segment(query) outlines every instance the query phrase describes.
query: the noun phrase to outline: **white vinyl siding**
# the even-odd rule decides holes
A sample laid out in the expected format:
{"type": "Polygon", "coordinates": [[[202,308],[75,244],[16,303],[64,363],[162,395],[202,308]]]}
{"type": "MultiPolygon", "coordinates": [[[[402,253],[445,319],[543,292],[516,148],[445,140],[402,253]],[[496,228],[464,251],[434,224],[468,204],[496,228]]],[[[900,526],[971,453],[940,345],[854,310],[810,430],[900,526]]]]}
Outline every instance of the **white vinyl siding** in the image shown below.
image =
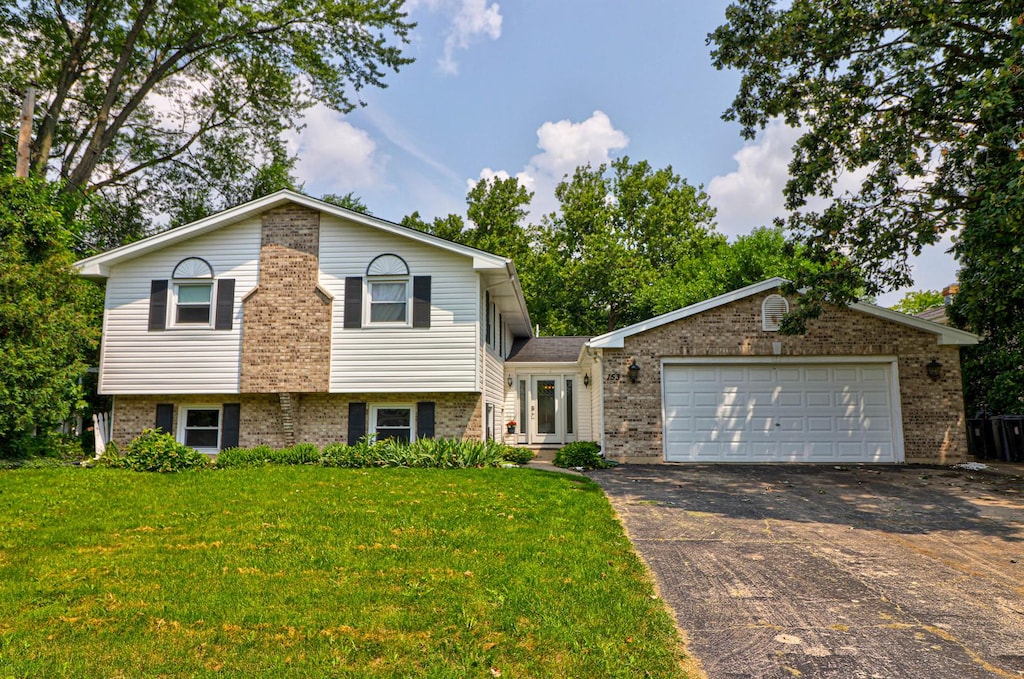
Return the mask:
{"type": "Polygon", "coordinates": [[[473,270],[471,258],[441,250],[430,245],[349,222],[322,213],[320,228],[320,285],[334,296],[332,330],[330,389],[332,393],[477,391],[476,353],[479,347],[477,317],[478,274],[473,270]],[[431,328],[377,326],[345,329],[343,321],[345,277],[362,276],[365,293],[367,267],[374,258],[385,253],[398,255],[409,265],[410,276],[431,276],[431,328]]]}
{"type": "Polygon", "coordinates": [[[510,418],[505,419],[505,409],[504,405],[506,388],[504,370],[504,363],[494,351],[487,346],[484,350],[484,402],[493,406],[494,410],[493,421],[493,434],[495,439],[501,440],[504,434],[504,425],[510,418]]]}
{"type": "Polygon", "coordinates": [[[104,334],[101,355],[100,392],[109,395],[239,393],[242,310],[241,298],[257,284],[261,223],[257,217],[167,247],[112,267],[106,287],[104,334]],[[215,330],[210,327],[169,327],[165,330],[148,331],[151,280],[171,280],[175,266],[183,259],[192,256],[201,257],[212,265],[217,279],[235,278],[234,316],[231,330],[215,330]]]}

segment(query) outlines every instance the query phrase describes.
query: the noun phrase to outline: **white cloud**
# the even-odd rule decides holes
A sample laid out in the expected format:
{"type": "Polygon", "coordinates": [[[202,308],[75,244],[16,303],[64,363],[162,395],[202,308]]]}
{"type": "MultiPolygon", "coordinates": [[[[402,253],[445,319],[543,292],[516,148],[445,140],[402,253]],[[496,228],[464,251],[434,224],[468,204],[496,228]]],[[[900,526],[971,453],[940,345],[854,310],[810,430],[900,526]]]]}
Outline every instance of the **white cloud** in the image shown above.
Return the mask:
{"type": "Polygon", "coordinates": [[[788,177],[788,164],[792,156],[792,147],[801,132],[776,121],[760,133],[755,141],[744,146],[733,157],[738,167],[734,172],[712,178],[707,188],[711,203],[717,210],[719,227],[722,232],[731,236],[748,233],[752,228],[770,223],[773,217],[785,215],[784,199],[782,191],[788,177]]]}
{"type": "Polygon", "coordinates": [[[454,75],[458,70],[458,64],[455,58],[455,51],[468,49],[473,43],[485,38],[496,40],[501,37],[503,19],[498,2],[488,4],[487,0],[412,0],[406,3],[406,9],[411,12],[422,6],[431,12],[444,14],[450,16],[450,23],[445,38],[443,56],[437,61],[441,72],[454,75]]]}
{"type": "Polygon", "coordinates": [[[376,185],[382,181],[386,160],[378,151],[376,143],[367,132],[355,127],[343,119],[341,115],[323,106],[316,106],[307,112],[304,119],[305,127],[301,132],[288,135],[286,139],[290,151],[299,158],[296,168],[296,174],[303,183],[315,184],[320,191],[344,193],[376,185]]]}
{"type": "MultiPolygon", "coordinates": [[[[544,214],[554,211],[558,207],[553,191],[565,175],[571,175],[578,166],[589,164],[596,166],[610,161],[613,151],[624,149],[630,141],[625,133],[615,128],[607,114],[601,111],[595,111],[590,118],[578,123],[566,119],[555,122],[545,122],[537,129],[538,147],[542,152],[534,155],[523,169],[515,175],[520,183],[535,194],[531,206],[531,218],[536,221],[544,214]]],[[[484,168],[477,179],[467,180],[467,187],[472,188],[479,179],[507,178],[511,175],[507,171],[484,168]]]]}
{"type": "MultiPolygon", "coordinates": [[[[773,218],[787,215],[782,192],[788,177],[788,166],[793,155],[792,148],[801,132],[776,120],[761,132],[754,141],[743,146],[733,157],[738,168],[727,174],[714,177],[706,187],[711,203],[717,210],[719,231],[731,237],[748,233],[755,227],[770,224],[773,218]]],[[[910,259],[915,285],[879,296],[879,303],[888,306],[898,301],[906,291],[914,289],[940,289],[956,280],[956,265],[953,257],[945,252],[951,245],[948,237],[938,244],[924,248],[921,255],[910,259]]],[[[835,187],[835,194],[858,190],[867,171],[861,171],[841,176],[835,187]]],[[[808,209],[817,210],[828,204],[827,199],[816,198],[808,201],[808,209]]]]}

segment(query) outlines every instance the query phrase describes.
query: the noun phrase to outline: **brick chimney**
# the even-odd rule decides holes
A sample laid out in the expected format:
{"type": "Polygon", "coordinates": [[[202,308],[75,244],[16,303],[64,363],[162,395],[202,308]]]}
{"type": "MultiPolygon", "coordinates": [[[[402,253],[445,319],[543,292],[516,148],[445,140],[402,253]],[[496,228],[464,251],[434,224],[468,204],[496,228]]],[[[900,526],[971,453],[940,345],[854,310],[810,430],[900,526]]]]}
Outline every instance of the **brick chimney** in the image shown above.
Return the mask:
{"type": "Polygon", "coordinates": [[[959,291],[959,285],[955,284],[950,285],[945,287],[942,291],[943,300],[945,305],[947,306],[951,305],[955,296],[959,291]]]}

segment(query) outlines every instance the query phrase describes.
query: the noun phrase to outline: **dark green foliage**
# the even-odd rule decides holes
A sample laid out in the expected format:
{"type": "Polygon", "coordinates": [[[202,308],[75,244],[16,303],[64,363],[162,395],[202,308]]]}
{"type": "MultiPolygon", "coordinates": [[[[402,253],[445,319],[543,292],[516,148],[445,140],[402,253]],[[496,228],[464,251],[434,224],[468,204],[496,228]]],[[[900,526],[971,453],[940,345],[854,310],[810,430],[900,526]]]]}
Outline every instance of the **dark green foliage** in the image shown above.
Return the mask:
{"type": "Polygon", "coordinates": [[[72,266],[70,247],[79,225],[66,220],[60,209],[68,205],[60,196],[58,187],[41,181],[0,176],[0,357],[0,455],[18,454],[35,431],[45,432],[60,423],[79,407],[82,396],[79,384],[97,341],[103,295],[97,286],[78,277],[72,266]]]}
{"type": "Polygon", "coordinates": [[[958,235],[953,250],[960,264],[960,291],[951,310],[952,323],[983,336],[982,344],[965,350],[964,372],[969,411],[984,404],[1008,412],[1024,408],[1024,323],[1024,175],[1024,12],[1019,1],[999,0],[934,0],[837,2],[808,0],[779,7],[767,0],[738,0],[727,9],[727,23],[709,35],[716,67],[738,69],[742,75],[739,92],[724,118],[739,121],[748,139],[775,118],[802,129],[785,191],[791,228],[802,238],[820,269],[796,281],[810,289],[784,331],[801,331],[804,320],[817,314],[824,302],[842,303],[911,284],[908,256],[952,233],[958,235]],[[833,197],[839,176],[863,175],[861,185],[849,194],[833,197]],[[800,211],[813,196],[835,199],[822,211],[800,211]]]}
{"type": "Polygon", "coordinates": [[[215,463],[219,468],[260,466],[275,462],[276,450],[268,446],[262,445],[249,448],[230,448],[222,451],[217,455],[215,463]]]}
{"type": "Polygon", "coordinates": [[[321,450],[313,443],[300,443],[293,446],[281,449],[276,449],[263,445],[247,448],[233,448],[222,451],[216,458],[216,466],[222,468],[233,467],[260,466],[268,464],[287,465],[318,464],[321,458],[321,450]]]}
{"type": "Polygon", "coordinates": [[[524,449],[514,449],[494,441],[487,442],[471,440],[445,439],[418,439],[409,443],[388,439],[376,441],[368,437],[355,445],[329,444],[321,450],[311,443],[301,443],[289,448],[277,449],[261,446],[247,449],[235,448],[223,451],[217,458],[216,465],[222,467],[260,466],[266,464],[295,465],[314,464],[326,467],[353,468],[383,467],[442,468],[446,469],[500,466],[502,462],[512,458],[521,459],[525,456],[524,449]]]}
{"type": "Polygon", "coordinates": [[[125,457],[114,457],[114,451],[108,449],[104,459],[109,466],[145,472],[178,472],[193,469],[200,469],[209,466],[210,462],[208,457],[191,448],[177,442],[174,436],[151,429],[146,429],[142,434],[131,441],[127,447],[125,457]]]}
{"type": "Polygon", "coordinates": [[[577,441],[566,444],[555,454],[553,464],[558,467],[569,468],[600,469],[610,465],[600,454],[601,448],[596,442],[584,441],[577,441]]]}
{"type": "Polygon", "coordinates": [[[65,461],[81,460],[86,457],[81,438],[56,433],[49,433],[36,436],[27,436],[19,439],[18,448],[0,449],[0,459],[15,460],[25,460],[35,458],[50,458],[54,460],[65,461]]]}
{"type": "Polygon", "coordinates": [[[536,455],[534,451],[524,447],[508,447],[503,456],[504,460],[511,463],[521,465],[526,464],[533,459],[536,455]]]}
{"type": "Polygon", "coordinates": [[[407,21],[402,0],[299,0],[270,3],[225,3],[208,0],[148,0],[116,4],[103,0],[80,0],[58,3],[4,3],[0,9],[0,81],[6,87],[0,101],[0,169],[11,162],[20,90],[31,82],[38,90],[32,145],[32,174],[65,178],[67,195],[89,195],[89,214],[99,216],[88,239],[96,248],[119,244],[143,234],[141,215],[166,213],[178,224],[283,187],[293,187],[292,164],[281,135],[300,126],[303,112],[317,103],[344,113],[363,103],[360,92],[369,87],[385,87],[385,76],[412,61],[401,54],[414,24],[407,21]]]}

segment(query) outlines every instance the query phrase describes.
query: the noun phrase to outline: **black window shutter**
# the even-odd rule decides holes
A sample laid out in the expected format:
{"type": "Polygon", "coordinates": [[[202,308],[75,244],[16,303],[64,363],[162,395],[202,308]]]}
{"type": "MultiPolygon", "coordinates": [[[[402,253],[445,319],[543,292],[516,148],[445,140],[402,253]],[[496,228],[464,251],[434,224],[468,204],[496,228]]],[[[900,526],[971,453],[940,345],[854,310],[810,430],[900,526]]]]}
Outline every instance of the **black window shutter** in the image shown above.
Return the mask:
{"type": "Polygon", "coordinates": [[[417,405],[417,428],[416,435],[420,438],[434,438],[435,434],[435,402],[419,402],[417,405]]]}
{"type": "Polygon", "coordinates": [[[233,309],[235,282],[235,279],[221,279],[217,281],[216,304],[215,329],[220,330],[231,330],[233,325],[233,309]]]}
{"type": "Polygon", "coordinates": [[[223,417],[221,439],[221,450],[225,449],[237,447],[239,443],[240,415],[240,403],[227,403],[223,405],[223,417]]]}
{"type": "Polygon", "coordinates": [[[430,328],[431,297],[431,276],[415,276],[413,279],[413,328],[430,328]]]}
{"type": "Polygon", "coordinates": [[[151,285],[150,306],[149,311],[148,330],[164,330],[166,326],[167,307],[168,299],[168,280],[152,280],[151,285]]]}
{"type": "Polygon", "coordinates": [[[355,445],[367,432],[367,423],[366,419],[367,411],[367,404],[364,402],[349,402],[348,441],[348,445],[355,445]]]}
{"type": "Polygon", "coordinates": [[[166,403],[157,403],[156,410],[155,428],[161,430],[165,433],[173,434],[173,425],[174,405],[166,403]]]}
{"type": "Polygon", "coordinates": [[[345,277],[345,284],[344,319],[343,324],[344,328],[361,328],[362,310],[362,277],[345,277]]]}

